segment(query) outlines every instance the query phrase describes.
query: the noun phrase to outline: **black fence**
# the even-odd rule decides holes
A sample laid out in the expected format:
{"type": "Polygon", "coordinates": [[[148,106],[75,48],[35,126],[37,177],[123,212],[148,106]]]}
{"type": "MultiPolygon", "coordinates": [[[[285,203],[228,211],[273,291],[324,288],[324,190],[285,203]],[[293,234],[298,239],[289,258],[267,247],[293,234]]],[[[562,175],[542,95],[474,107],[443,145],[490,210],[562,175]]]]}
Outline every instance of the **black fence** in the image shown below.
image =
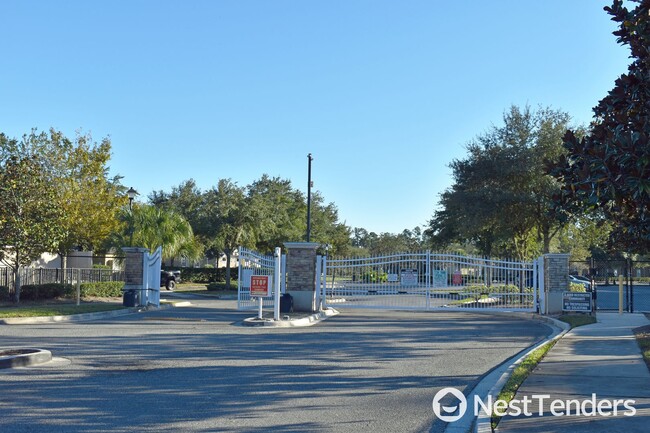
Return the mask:
{"type": "Polygon", "coordinates": [[[623,310],[629,312],[650,312],[650,261],[642,261],[627,259],[599,260],[594,259],[587,261],[570,261],[570,274],[587,277],[594,280],[596,295],[596,305],[599,310],[619,310],[619,275],[623,280],[623,310]]]}

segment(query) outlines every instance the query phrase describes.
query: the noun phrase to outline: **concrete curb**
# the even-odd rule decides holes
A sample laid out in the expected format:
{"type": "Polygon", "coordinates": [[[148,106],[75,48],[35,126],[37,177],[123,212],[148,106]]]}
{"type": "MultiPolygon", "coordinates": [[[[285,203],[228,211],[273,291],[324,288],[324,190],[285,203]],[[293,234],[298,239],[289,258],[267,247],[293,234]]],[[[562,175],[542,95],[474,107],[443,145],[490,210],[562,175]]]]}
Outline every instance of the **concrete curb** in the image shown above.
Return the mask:
{"type": "MultiPolygon", "coordinates": [[[[517,316],[548,323],[554,331],[542,341],[522,351],[495,367],[480,380],[466,397],[468,404],[465,414],[457,421],[446,425],[444,433],[466,433],[470,432],[491,433],[491,417],[481,412],[478,416],[474,416],[473,409],[474,396],[478,396],[484,401],[488,395],[496,396],[501,390],[514,369],[520,363],[533,351],[553,340],[561,337],[569,330],[569,324],[547,317],[541,316],[535,313],[518,313],[517,316]]],[[[487,312],[473,311],[472,312],[512,317],[513,313],[499,312],[487,312]]]]}
{"type": "Polygon", "coordinates": [[[70,322],[79,322],[96,320],[123,316],[132,314],[169,308],[187,306],[191,305],[189,301],[181,302],[161,302],[160,308],[152,307],[143,307],[129,308],[91,313],[86,313],[70,315],[47,316],[31,317],[21,317],[0,319],[0,324],[11,325],[40,324],[47,323],[70,322]]]}
{"type": "Polygon", "coordinates": [[[264,319],[260,320],[256,317],[244,319],[243,324],[247,326],[254,326],[275,327],[282,328],[311,326],[322,321],[339,314],[337,310],[330,308],[303,318],[292,320],[284,320],[276,321],[272,319],[264,319]]]}
{"type": "Polygon", "coordinates": [[[41,364],[48,362],[52,360],[52,355],[50,351],[41,349],[31,348],[11,348],[7,349],[0,349],[0,355],[5,351],[19,351],[24,353],[11,354],[4,356],[0,356],[0,365],[0,369],[7,368],[22,367],[41,364]]]}
{"type": "MultiPolygon", "coordinates": [[[[560,339],[571,329],[569,324],[550,317],[534,315],[533,319],[545,322],[555,328],[555,332],[548,337],[543,341],[538,343],[530,348],[522,355],[516,355],[499,366],[495,371],[501,373],[498,378],[485,397],[491,396],[496,399],[517,366],[534,351],[544,346],[560,339]]],[[[476,418],[473,431],[475,433],[492,433],[491,418],[491,414],[487,414],[482,408],[480,412],[476,418]]]]}

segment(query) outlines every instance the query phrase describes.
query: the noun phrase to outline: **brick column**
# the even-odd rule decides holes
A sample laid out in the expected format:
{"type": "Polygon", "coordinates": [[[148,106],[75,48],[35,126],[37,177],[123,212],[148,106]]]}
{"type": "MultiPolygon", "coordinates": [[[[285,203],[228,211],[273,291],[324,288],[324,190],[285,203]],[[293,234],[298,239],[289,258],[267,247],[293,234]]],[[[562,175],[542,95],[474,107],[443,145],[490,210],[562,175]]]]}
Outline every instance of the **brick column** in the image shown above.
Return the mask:
{"type": "Polygon", "coordinates": [[[314,312],[318,311],[316,287],[316,251],[320,244],[316,243],[289,242],[285,243],[286,251],[286,262],[287,282],[286,293],[290,294],[293,298],[295,312],[314,312]]]}
{"type": "Polygon", "coordinates": [[[145,255],[148,251],[148,248],[128,247],[124,247],[123,250],[125,254],[125,262],[124,266],[125,270],[125,283],[123,291],[137,290],[138,294],[139,304],[142,305],[144,299],[146,299],[145,290],[146,283],[144,280],[144,261],[145,255]]]}
{"type": "Polygon", "coordinates": [[[546,254],[544,257],[544,277],[546,301],[546,314],[562,314],[562,293],[569,290],[569,254],[546,254]]]}

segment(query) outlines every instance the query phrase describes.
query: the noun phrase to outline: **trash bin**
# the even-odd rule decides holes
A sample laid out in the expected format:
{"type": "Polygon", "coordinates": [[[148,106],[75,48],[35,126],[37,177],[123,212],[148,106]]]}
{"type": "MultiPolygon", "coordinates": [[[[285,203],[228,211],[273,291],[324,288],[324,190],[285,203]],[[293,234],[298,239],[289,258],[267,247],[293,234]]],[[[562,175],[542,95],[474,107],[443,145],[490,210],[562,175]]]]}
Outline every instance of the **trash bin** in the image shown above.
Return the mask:
{"type": "Polygon", "coordinates": [[[286,294],[283,294],[280,300],[280,312],[283,313],[292,313],[293,311],[293,298],[290,294],[284,293],[286,294]]]}
{"type": "Polygon", "coordinates": [[[137,304],[137,291],[135,290],[128,290],[123,292],[123,306],[126,307],[135,307],[137,304]]]}

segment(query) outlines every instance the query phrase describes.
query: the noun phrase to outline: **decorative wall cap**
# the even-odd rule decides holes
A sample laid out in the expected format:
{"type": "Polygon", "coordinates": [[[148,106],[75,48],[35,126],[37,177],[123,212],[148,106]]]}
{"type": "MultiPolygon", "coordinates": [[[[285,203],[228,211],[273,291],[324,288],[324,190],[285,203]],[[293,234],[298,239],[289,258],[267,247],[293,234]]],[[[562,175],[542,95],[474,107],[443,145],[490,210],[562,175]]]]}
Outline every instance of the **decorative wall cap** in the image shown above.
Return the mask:
{"type": "Polygon", "coordinates": [[[321,246],[321,243],[309,242],[285,242],[284,245],[287,249],[311,249],[315,250],[321,246]]]}
{"type": "Polygon", "coordinates": [[[140,247],[123,247],[122,250],[126,253],[130,253],[137,252],[141,253],[144,252],[148,252],[149,250],[148,248],[140,247]]]}
{"type": "Polygon", "coordinates": [[[571,256],[571,254],[567,253],[550,253],[548,254],[544,254],[544,257],[552,258],[555,257],[562,258],[571,256]]]}

